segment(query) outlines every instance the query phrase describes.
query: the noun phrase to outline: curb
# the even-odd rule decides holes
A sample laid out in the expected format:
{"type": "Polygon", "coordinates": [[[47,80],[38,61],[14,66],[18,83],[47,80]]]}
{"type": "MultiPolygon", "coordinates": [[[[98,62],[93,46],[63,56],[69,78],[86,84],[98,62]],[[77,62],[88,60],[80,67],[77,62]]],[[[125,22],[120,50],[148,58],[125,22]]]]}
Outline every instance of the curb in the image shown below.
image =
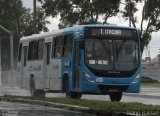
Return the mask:
{"type": "Polygon", "coordinates": [[[103,116],[127,116],[126,112],[125,111],[119,112],[121,111],[105,111],[97,109],[92,109],[88,107],[84,107],[73,105],[58,103],[49,102],[45,101],[37,100],[32,100],[20,98],[10,98],[0,97],[0,101],[13,102],[23,103],[35,105],[47,106],[48,107],[57,108],[73,111],[83,113],[84,115],[86,114],[88,116],[100,116],[98,115],[103,116]]]}
{"type": "Polygon", "coordinates": [[[33,100],[18,98],[13,98],[15,99],[2,97],[0,99],[1,101],[5,101],[15,102],[26,103],[30,104],[34,105],[32,104],[37,105],[41,105],[51,107],[59,108],[68,110],[77,111],[81,111],[79,112],[90,110],[88,107],[82,107],[74,105],[63,104],[61,103],[56,103],[44,101],[37,100],[33,100]]]}

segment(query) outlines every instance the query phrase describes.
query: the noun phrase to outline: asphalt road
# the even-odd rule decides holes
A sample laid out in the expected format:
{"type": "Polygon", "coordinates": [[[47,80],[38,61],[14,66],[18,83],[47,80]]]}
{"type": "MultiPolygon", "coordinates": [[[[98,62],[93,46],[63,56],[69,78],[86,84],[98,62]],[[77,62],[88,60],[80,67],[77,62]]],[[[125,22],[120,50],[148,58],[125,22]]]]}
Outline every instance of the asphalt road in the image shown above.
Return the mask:
{"type": "Polygon", "coordinates": [[[89,116],[88,114],[80,113],[81,112],[76,112],[65,110],[60,109],[56,108],[51,108],[42,106],[34,105],[25,104],[17,103],[13,103],[0,101],[0,116],[89,116]]]}
{"type": "MultiPolygon", "coordinates": [[[[140,93],[128,94],[124,93],[122,97],[121,102],[136,102],[146,104],[156,105],[160,105],[160,88],[158,87],[143,87],[142,86],[141,91],[140,93]]],[[[83,99],[97,100],[106,101],[110,101],[110,99],[108,95],[83,95],[82,98],[83,99]]],[[[50,93],[45,95],[47,96],[45,97],[65,97],[65,94],[60,94],[62,93],[56,94],[50,93]]]]}
{"type": "MultiPolygon", "coordinates": [[[[137,94],[123,94],[123,96],[121,102],[136,102],[145,104],[160,105],[160,87],[142,87],[141,90],[141,92],[137,94]]],[[[0,91],[0,95],[13,95],[26,96],[30,96],[30,92],[28,90],[24,90],[17,88],[4,88],[4,89],[0,91]]],[[[82,99],[85,99],[98,100],[105,101],[110,101],[109,96],[107,95],[84,95],[83,94],[82,99]]],[[[65,94],[57,93],[59,94],[55,93],[48,93],[47,92],[46,97],[65,97],[65,94]]]]}

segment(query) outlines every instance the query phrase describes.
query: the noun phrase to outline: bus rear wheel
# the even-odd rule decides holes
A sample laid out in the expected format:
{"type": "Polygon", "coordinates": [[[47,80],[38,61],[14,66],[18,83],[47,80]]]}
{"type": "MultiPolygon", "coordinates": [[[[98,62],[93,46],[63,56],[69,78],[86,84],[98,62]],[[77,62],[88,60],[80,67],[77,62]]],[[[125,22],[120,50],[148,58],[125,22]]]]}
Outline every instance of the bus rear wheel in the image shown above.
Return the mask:
{"type": "Polygon", "coordinates": [[[35,82],[32,78],[30,81],[30,90],[31,96],[45,97],[45,92],[42,90],[36,90],[35,87],[35,82]]]}
{"type": "Polygon", "coordinates": [[[116,93],[111,93],[109,94],[110,98],[111,101],[115,102],[119,102],[121,100],[122,96],[122,92],[114,92],[116,93]]]}
{"type": "Polygon", "coordinates": [[[82,96],[82,94],[77,92],[72,92],[68,91],[70,92],[66,92],[66,97],[69,98],[80,99],[82,96]]]}
{"type": "Polygon", "coordinates": [[[65,87],[66,97],[69,98],[80,99],[82,97],[82,93],[77,92],[73,92],[69,90],[69,80],[67,78],[65,81],[65,87]]]}

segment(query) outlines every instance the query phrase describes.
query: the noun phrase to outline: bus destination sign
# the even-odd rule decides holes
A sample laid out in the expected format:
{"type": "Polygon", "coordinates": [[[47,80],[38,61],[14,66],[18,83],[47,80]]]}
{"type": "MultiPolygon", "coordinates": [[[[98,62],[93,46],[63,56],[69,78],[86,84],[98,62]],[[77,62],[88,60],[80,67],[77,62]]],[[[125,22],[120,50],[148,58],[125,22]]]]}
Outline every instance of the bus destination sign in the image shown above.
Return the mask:
{"type": "Polygon", "coordinates": [[[111,36],[116,37],[132,37],[130,38],[136,37],[136,32],[137,34],[136,30],[130,29],[116,28],[86,28],[86,33],[85,31],[87,37],[88,36],[108,36],[113,37],[111,36]]]}
{"type": "Polygon", "coordinates": [[[121,30],[119,30],[113,29],[115,30],[111,29],[100,29],[100,34],[103,35],[119,35],[120,37],[121,33],[121,30]]]}

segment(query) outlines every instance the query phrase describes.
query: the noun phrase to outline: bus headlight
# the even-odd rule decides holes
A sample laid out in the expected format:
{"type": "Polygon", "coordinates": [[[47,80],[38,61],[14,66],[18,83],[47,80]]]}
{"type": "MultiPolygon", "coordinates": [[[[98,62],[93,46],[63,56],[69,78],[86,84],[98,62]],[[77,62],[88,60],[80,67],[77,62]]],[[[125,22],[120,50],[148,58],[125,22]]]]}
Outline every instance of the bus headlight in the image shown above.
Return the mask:
{"type": "Polygon", "coordinates": [[[141,74],[137,74],[137,75],[133,81],[131,82],[133,83],[137,83],[139,80],[141,76],[141,74]]]}
{"type": "Polygon", "coordinates": [[[87,80],[91,82],[95,82],[92,78],[88,73],[84,73],[85,76],[87,80]]]}

